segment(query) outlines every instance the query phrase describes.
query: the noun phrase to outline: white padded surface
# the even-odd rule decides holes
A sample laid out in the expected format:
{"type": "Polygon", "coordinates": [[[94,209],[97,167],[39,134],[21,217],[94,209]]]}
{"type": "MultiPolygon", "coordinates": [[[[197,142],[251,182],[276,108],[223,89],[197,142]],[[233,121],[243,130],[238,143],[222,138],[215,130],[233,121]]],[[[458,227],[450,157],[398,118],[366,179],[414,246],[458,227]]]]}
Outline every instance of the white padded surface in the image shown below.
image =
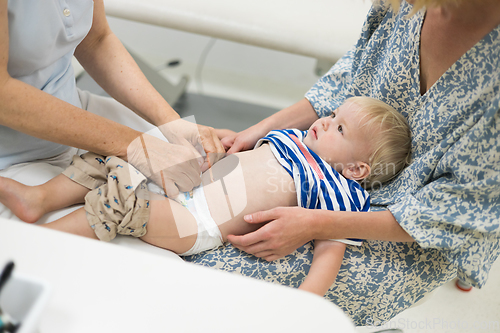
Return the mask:
{"type": "Polygon", "coordinates": [[[133,250],[68,234],[0,218],[0,265],[12,259],[16,265],[16,273],[46,281],[52,290],[37,330],[42,333],[139,332],[301,332],[309,331],[326,332],[333,330],[345,333],[355,333],[355,328],[350,320],[337,306],[321,297],[303,291],[175,260],[133,250]]]}
{"type": "Polygon", "coordinates": [[[257,0],[250,1],[214,0],[105,0],[106,11],[107,15],[209,36],[301,55],[336,61],[354,44],[359,36],[362,26],[372,2],[368,0],[257,0]]]}

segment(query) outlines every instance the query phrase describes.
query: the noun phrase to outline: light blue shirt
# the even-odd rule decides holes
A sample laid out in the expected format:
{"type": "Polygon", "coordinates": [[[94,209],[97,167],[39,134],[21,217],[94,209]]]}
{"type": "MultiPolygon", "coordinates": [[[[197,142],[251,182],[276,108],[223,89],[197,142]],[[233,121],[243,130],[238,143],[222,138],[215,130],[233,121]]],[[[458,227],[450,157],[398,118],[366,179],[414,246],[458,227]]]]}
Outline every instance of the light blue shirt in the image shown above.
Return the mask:
{"type": "MultiPolygon", "coordinates": [[[[8,72],[14,78],[24,82],[75,106],[81,107],[76,87],[74,74],[71,62],[75,49],[87,34],[92,24],[93,8],[93,0],[54,0],[48,1],[8,0],[9,53],[8,72]]],[[[38,139],[0,125],[0,170],[10,165],[54,156],[66,150],[66,146],[38,139]]]]}

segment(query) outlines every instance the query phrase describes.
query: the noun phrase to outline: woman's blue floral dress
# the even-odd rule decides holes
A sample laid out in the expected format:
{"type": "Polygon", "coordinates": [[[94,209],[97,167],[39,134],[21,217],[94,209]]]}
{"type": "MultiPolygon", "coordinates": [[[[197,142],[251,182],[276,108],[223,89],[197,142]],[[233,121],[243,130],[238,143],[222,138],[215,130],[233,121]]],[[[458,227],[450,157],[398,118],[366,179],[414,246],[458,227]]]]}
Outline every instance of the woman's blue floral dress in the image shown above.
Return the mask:
{"type": "MultiPolygon", "coordinates": [[[[485,284],[491,266],[499,254],[500,214],[500,26],[494,29],[455,63],[424,95],[420,95],[419,68],[419,49],[420,31],[425,11],[409,16],[412,7],[403,0],[399,12],[395,13],[385,6],[374,7],[369,13],[358,42],[306,95],[320,117],[328,115],[347,98],[353,96],[371,96],[390,104],[405,115],[412,129],[412,163],[391,183],[371,193],[372,210],[389,209],[400,224],[417,242],[409,243],[366,241],[361,247],[348,246],[340,273],[326,297],[339,306],[359,325],[385,322],[420,299],[427,293],[456,276],[478,287],[485,284]]],[[[312,257],[313,245],[307,244],[291,255],[270,264],[229,246],[187,258],[190,262],[294,287],[299,286],[307,274],[312,257]]]]}

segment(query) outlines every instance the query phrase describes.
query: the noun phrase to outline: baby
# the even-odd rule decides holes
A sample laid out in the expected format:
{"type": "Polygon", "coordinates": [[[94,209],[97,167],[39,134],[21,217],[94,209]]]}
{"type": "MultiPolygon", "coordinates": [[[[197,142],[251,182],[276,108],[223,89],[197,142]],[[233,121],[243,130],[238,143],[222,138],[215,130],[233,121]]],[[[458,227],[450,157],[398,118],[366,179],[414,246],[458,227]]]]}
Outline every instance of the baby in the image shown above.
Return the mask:
{"type": "MultiPolygon", "coordinates": [[[[148,190],[146,178],[124,161],[115,157],[105,157],[90,153],[74,157],[71,165],[62,174],[39,186],[29,187],[5,178],[0,179],[0,201],[22,220],[32,223],[48,212],[79,203],[85,203],[85,207],[43,226],[106,241],[113,239],[117,233],[135,236],[150,244],[170,250],[182,256],[190,255],[221,246],[229,235],[242,235],[253,231],[262,226],[246,223],[242,218],[247,214],[280,206],[299,206],[313,209],[346,210],[364,212],[369,210],[369,197],[366,190],[389,180],[398,174],[407,164],[410,154],[410,130],[404,117],[387,104],[368,97],[354,97],[347,100],[329,116],[316,120],[308,131],[290,130],[272,131],[258,142],[254,150],[228,155],[202,175],[202,184],[189,193],[183,193],[174,200],[148,190]]],[[[361,240],[316,240],[314,257],[309,274],[300,288],[321,295],[326,293],[335,279],[341,264],[346,244],[360,245],[361,240]]]]}

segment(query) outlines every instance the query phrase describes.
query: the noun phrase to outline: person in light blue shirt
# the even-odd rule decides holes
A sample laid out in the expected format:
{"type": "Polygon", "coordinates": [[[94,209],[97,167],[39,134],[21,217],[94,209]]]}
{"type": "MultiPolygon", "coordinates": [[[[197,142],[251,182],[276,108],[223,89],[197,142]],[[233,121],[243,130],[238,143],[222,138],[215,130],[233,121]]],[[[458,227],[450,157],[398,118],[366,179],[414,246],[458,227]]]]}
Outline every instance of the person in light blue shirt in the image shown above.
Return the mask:
{"type": "MultiPolygon", "coordinates": [[[[179,189],[186,191],[200,182],[200,156],[194,146],[200,132],[205,151],[224,153],[224,149],[212,128],[197,126],[182,120],[147,80],[121,43],[108,26],[102,0],[72,0],[58,1],[0,0],[0,174],[26,181],[30,173],[40,173],[48,165],[66,166],[74,152],[68,147],[74,147],[107,155],[115,155],[127,160],[141,170],[146,171],[147,165],[141,143],[141,132],[103,117],[133,112],[155,126],[159,126],[170,143],[147,136],[149,156],[165,169],[164,184],[168,191],[174,193],[179,189]],[[97,97],[77,90],[72,65],[73,56],[107,93],[117,101],[97,97]],[[175,126],[164,125],[176,119],[175,126]]],[[[6,211],[0,207],[0,217],[6,211]]]]}
{"type": "Polygon", "coordinates": [[[412,132],[412,162],[398,177],[376,190],[370,191],[372,211],[365,213],[310,211],[300,208],[283,208],[254,213],[247,221],[251,223],[269,222],[257,231],[246,235],[227,237],[235,247],[227,247],[188,258],[191,262],[290,286],[300,286],[310,266],[313,250],[309,240],[314,239],[355,237],[367,240],[359,247],[348,246],[336,281],[325,296],[338,305],[359,325],[382,324],[422,298],[428,293],[456,276],[474,286],[481,287],[487,282],[489,270],[500,253],[500,19],[500,2],[496,0],[411,0],[397,2],[392,10],[387,1],[374,5],[367,17],[357,44],[313,86],[302,101],[277,113],[243,132],[221,139],[224,144],[231,147],[229,153],[251,148],[257,140],[271,129],[292,127],[304,130],[319,117],[328,115],[348,98],[354,96],[371,96],[387,103],[403,114],[408,121],[412,132]]]}

